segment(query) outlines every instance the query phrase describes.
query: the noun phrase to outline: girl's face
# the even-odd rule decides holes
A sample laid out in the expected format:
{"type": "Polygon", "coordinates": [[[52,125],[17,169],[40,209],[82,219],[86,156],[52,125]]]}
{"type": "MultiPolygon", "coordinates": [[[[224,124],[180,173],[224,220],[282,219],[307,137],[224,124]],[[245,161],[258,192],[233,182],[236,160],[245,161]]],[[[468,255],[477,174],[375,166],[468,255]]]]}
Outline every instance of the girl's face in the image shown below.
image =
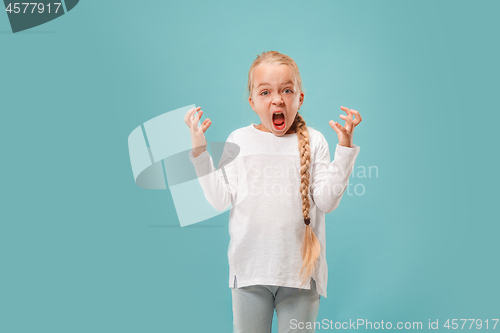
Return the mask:
{"type": "Polygon", "coordinates": [[[274,133],[277,137],[288,133],[291,126],[296,116],[298,108],[302,105],[304,97],[304,93],[299,90],[292,68],[287,65],[281,65],[261,64],[254,68],[252,94],[249,98],[249,102],[253,110],[259,115],[261,122],[256,128],[262,131],[274,133]],[[279,111],[282,115],[277,114],[279,111]]]}

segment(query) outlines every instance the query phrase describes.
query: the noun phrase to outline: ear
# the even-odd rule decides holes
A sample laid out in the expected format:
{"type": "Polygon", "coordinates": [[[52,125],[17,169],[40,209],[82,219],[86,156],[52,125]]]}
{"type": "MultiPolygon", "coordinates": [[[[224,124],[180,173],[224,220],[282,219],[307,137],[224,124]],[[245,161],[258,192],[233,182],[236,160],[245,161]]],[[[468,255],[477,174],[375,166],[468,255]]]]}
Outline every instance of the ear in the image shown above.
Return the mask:
{"type": "Polygon", "coordinates": [[[249,97],[248,100],[251,107],[255,112],[254,108],[254,105],[251,97],[249,97]]]}
{"type": "Polygon", "coordinates": [[[299,97],[299,108],[303,103],[305,94],[303,93],[305,92],[301,92],[300,96],[299,97]]]}

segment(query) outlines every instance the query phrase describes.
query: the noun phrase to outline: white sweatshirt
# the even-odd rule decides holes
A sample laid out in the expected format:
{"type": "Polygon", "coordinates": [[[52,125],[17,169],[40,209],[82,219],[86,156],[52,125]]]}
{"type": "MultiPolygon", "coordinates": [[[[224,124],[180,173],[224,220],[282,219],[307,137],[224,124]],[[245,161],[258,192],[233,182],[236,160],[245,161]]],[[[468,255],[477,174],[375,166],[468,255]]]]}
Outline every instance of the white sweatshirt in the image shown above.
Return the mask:
{"type": "MultiPolygon", "coordinates": [[[[300,192],[300,160],[297,134],[286,134],[281,137],[257,129],[252,124],[232,132],[227,139],[218,169],[214,167],[212,158],[206,150],[195,159],[191,150],[189,155],[207,200],[215,209],[222,211],[232,205],[229,217],[229,228],[230,240],[228,252],[228,258],[230,270],[229,287],[234,288],[234,281],[237,276],[238,288],[253,285],[271,285],[310,289],[311,279],[304,287],[299,276],[302,265],[301,248],[306,227],[302,211],[302,198],[300,192]]],[[[333,162],[331,162],[328,144],[323,134],[308,126],[311,156],[310,167],[309,209],[310,225],[321,245],[321,251],[315,272],[310,276],[315,280],[318,293],[326,299],[327,291],[328,270],[326,261],[325,214],[337,208],[349,181],[360,147],[353,144],[352,148],[337,145],[333,162]]]]}

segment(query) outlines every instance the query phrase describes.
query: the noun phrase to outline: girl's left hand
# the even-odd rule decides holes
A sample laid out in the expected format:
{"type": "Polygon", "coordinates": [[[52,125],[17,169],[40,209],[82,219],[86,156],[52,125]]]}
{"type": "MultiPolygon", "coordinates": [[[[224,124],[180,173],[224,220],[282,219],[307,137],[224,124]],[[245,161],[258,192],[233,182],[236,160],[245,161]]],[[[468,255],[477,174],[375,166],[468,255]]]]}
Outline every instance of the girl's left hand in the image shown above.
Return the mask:
{"type": "Polygon", "coordinates": [[[329,125],[334,129],[338,136],[339,140],[339,145],[352,148],[352,136],[354,128],[362,121],[362,119],[358,111],[341,106],[340,108],[345,111],[348,115],[340,115],[340,118],[346,120],[345,126],[340,125],[339,123],[332,120],[329,121],[329,125]],[[354,121],[352,118],[353,114],[355,117],[354,121]]]}

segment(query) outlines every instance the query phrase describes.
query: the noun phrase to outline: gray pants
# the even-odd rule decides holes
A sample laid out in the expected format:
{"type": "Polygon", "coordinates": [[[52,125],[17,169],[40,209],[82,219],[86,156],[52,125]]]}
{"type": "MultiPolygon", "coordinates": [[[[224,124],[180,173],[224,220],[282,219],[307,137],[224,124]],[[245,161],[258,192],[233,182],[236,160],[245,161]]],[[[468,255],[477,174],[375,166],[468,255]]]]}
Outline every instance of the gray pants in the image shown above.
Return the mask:
{"type": "Polygon", "coordinates": [[[320,296],[316,291],[316,284],[313,278],[310,290],[280,286],[262,285],[254,285],[241,288],[237,288],[237,281],[235,281],[235,288],[231,288],[232,293],[233,313],[233,333],[270,333],[271,331],[274,309],[276,309],[279,333],[304,332],[314,332],[314,326],[318,313],[320,300],[320,296]],[[312,329],[306,329],[308,322],[312,329]]]}

